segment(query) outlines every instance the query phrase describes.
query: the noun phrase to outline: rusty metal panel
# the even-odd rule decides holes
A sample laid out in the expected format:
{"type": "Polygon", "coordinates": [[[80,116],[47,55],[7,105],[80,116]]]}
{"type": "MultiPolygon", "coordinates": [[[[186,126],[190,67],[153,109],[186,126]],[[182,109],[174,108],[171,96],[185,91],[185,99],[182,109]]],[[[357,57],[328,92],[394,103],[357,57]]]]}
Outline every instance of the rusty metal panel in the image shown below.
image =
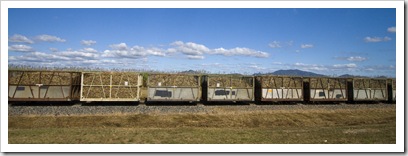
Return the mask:
{"type": "Polygon", "coordinates": [[[56,71],[32,71],[14,70],[10,70],[8,79],[9,101],[64,101],[79,100],[80,88],[80,72],[56,71]]]}
{"type": "Polygon", "coordinates": [[[80,100],[83,101],[140,101],[140,92],[142,84],[142,77],[139,73],[133,72],[82,72],[81,83],[81,96],[80,100]]]}
{"type": "Polygon", "coordinates": [[[385,79],[380,79],[362,78],[357,78],[353,79],[353,90],[354,94],[353,98],[355,101],[372,100],[387,100],[387,80],[385,79]]]}
{"type": "Polygon", "coordinates": [[[200,101],[201,97],[201,76],[197,75],[185,74],[150,74],[148,77],[148,95],[147,100],[150,101],[200,101]]]}
{"type": "Polygon", "coordinates": [[[261,76],[259,80],[260,80],[262,95],[261,101],[303,101],[303,78],[301,77],[296,77],[274,76],[261,76]]]}
{"type": "Polygon", "coordinates": [[[208,88],[207,99],[209,101],[254,101],[254,89],[255,91],[254,84],[254,77],[250,76],[246,76],[224,75],[209,75],[207,78],[207,84],[208,88]]]}
{"type": "Polygon", "coordinates": [[[340,78],[320,77],[310,77],[308,79],[310,87],[310,101],[346,101],[348,100],[347,95],[347,79],[345,78],[340,78]]]}

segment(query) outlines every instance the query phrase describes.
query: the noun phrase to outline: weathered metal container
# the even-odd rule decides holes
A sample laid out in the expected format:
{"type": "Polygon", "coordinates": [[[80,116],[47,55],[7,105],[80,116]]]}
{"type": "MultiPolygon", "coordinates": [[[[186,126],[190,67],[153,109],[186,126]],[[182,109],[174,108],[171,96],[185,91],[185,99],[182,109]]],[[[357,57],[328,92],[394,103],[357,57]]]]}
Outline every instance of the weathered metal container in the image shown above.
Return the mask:
{"type": "Polygon", "coordinates": [[[201,97],[201,76],[197,75],[183,74],[150,74],[148,77],[148,91],[147,101],[200,101],[201,97]]]}
{"type": "Polygon", "coordinates": [[[387,100],[388,95],[387,90],[387,81],[386,79],[382,79],[362,78],[354,78],[353,81],[353,100],[356,101],[380,101],[387,100]]]}
{"type": "Polygon", "coordinates": [[[296,77],[274,76],[260,76],[258,78],[260,82],[261,90],[262,94],[261,97],[261,101],[303,101],[303,78],[301,77],[296,77]]]}
{"type": "Polygon", "coordinates": [[[396,101],[396,79],[392,79],[392,100],[395,101],[396,101]]]}
{"type": "Polygon", "coordinates": [[[9,91],[8,100],[11,101],[66,101],[79,100],[80,86],[80,72],[56,71],[34,71],[12,70],[8,70],[8,93],[9,91]]]}
{"type": "Polygon", "coordinates": [[[80,100],[83,101],[140,101],[140,89],[142,85],[142,77],[139,73],[131,72],[82,72],[81,83],[81,95],[80,100]]]}
{"type": "Polygon", "coordinates": [[[207,77],[207,101],[254,101],[254,77],[250,76],[223,75],[210,75],[208,76],[207,77]]]}
{"type": "Polygon", "coordinates": [[[348,100],[347,95],[347,79],[345,78],[340,78],[320,77],[311,77],[306,79],[309,83],[310,93],[310,101],[346,101],[348,100]]]}

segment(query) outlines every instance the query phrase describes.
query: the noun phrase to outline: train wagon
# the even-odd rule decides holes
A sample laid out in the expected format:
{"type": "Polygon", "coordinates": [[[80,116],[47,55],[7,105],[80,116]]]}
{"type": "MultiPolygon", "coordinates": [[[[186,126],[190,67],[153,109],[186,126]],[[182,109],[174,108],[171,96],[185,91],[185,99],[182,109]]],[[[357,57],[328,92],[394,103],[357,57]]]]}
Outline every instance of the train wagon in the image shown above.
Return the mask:
{"type": "Polygon", "coordinates": [[[391,82],[392,80],[392,101],[396,101],[396,79],[392,79],[391,82]]]}
{"type": "Polygon", "coordinates": [[[276,76],[275,76],[260,76],[256,78],[259,82],[260,86],[261,96],[260,100],[263,101],[303,101],[303,78],[301,77],[276,76]]]}
{"type": "Polygon", "coordinates": [[[310,99],[309,97],[310,102],[311,101],[330,101],[334,102],[339,101],[346,101],[348,100],[347,91],[347,79],[345,78],[341,78],[321,77],[311,77],[306,80],[309,84],[310,99]]]}
{"type": "Polygon", "coordinates": [[[68,101],[79,100],[80,86],[80,72],[58,71],[33,71],[13,70],[9,70],[8,75],[8,100],[11,101],[68,101]]]}
{"type": "Polygon", "coordinates": [[[209,75],[206,77],[207,87],[207,101],[233,101],[237,102],[238,101],[254,101],[254,97],[255,85],[254,77],[250,76],[227,75],[209,75]]]}
{"type": "Polygon", "coordinates": [[[82,72],[81,81],[81,91],[80,101],[85,101],[89,102],[94,101],[127,101],[131,102],[140,100],[140,92],[142,84],[142,77],[139,73],[133,72],[82,72]]]}
{"type": "Polygon", "coordinates": [[[356,101],[383,101],[387,100],[388,95],[387,88],[387,80],[385,79],[364,78],[363,78],[354,78],[353,81],[353,100],[356,101]]]}
{"type": "Polygon", "coordinates": [[[192,102],[193,101],[200,101],[202,93],[201,84],[201,76],[197,75],[183,74],[150,74],[148,77],[147,88],[148,92],[147,101],[188,101],[192,102]]]}

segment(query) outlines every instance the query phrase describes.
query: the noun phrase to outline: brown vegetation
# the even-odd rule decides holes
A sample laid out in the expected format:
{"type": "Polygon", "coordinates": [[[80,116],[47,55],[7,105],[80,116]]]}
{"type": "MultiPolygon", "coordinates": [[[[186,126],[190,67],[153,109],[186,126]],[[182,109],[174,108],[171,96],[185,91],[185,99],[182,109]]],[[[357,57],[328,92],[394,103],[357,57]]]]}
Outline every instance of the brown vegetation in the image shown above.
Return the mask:
{"type": "Polygon", "coordinates": [[[9,117],[9,143],[395,143],[395,125],[396,120],[395,113],[395,107],[387,108],[374,108],[327,110],[326,109],[294,110],[243,111],[238,111],[233,108],[224,108],[216,109],[213,113],[183,114],[125,114],[90,116],[85,115],[81,116],[17,116],[9,117]]]}

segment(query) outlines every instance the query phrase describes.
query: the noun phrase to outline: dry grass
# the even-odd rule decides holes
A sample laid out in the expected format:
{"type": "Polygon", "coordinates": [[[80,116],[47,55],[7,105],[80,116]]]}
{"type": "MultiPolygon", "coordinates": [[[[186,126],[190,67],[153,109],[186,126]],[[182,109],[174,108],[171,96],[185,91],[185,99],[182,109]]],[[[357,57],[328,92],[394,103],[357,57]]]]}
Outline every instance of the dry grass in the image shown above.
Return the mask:
{"type": "Polygon", "coordinates": [[[23,116],[9,117],[9,143],[395,143],[395,108],[378,108],[353,110],[349,109],[335,110],[301,110],[261,111],[239,112],[232,110],[221,109],[212,114],[144,114],[100,116],[23,116]]]}

